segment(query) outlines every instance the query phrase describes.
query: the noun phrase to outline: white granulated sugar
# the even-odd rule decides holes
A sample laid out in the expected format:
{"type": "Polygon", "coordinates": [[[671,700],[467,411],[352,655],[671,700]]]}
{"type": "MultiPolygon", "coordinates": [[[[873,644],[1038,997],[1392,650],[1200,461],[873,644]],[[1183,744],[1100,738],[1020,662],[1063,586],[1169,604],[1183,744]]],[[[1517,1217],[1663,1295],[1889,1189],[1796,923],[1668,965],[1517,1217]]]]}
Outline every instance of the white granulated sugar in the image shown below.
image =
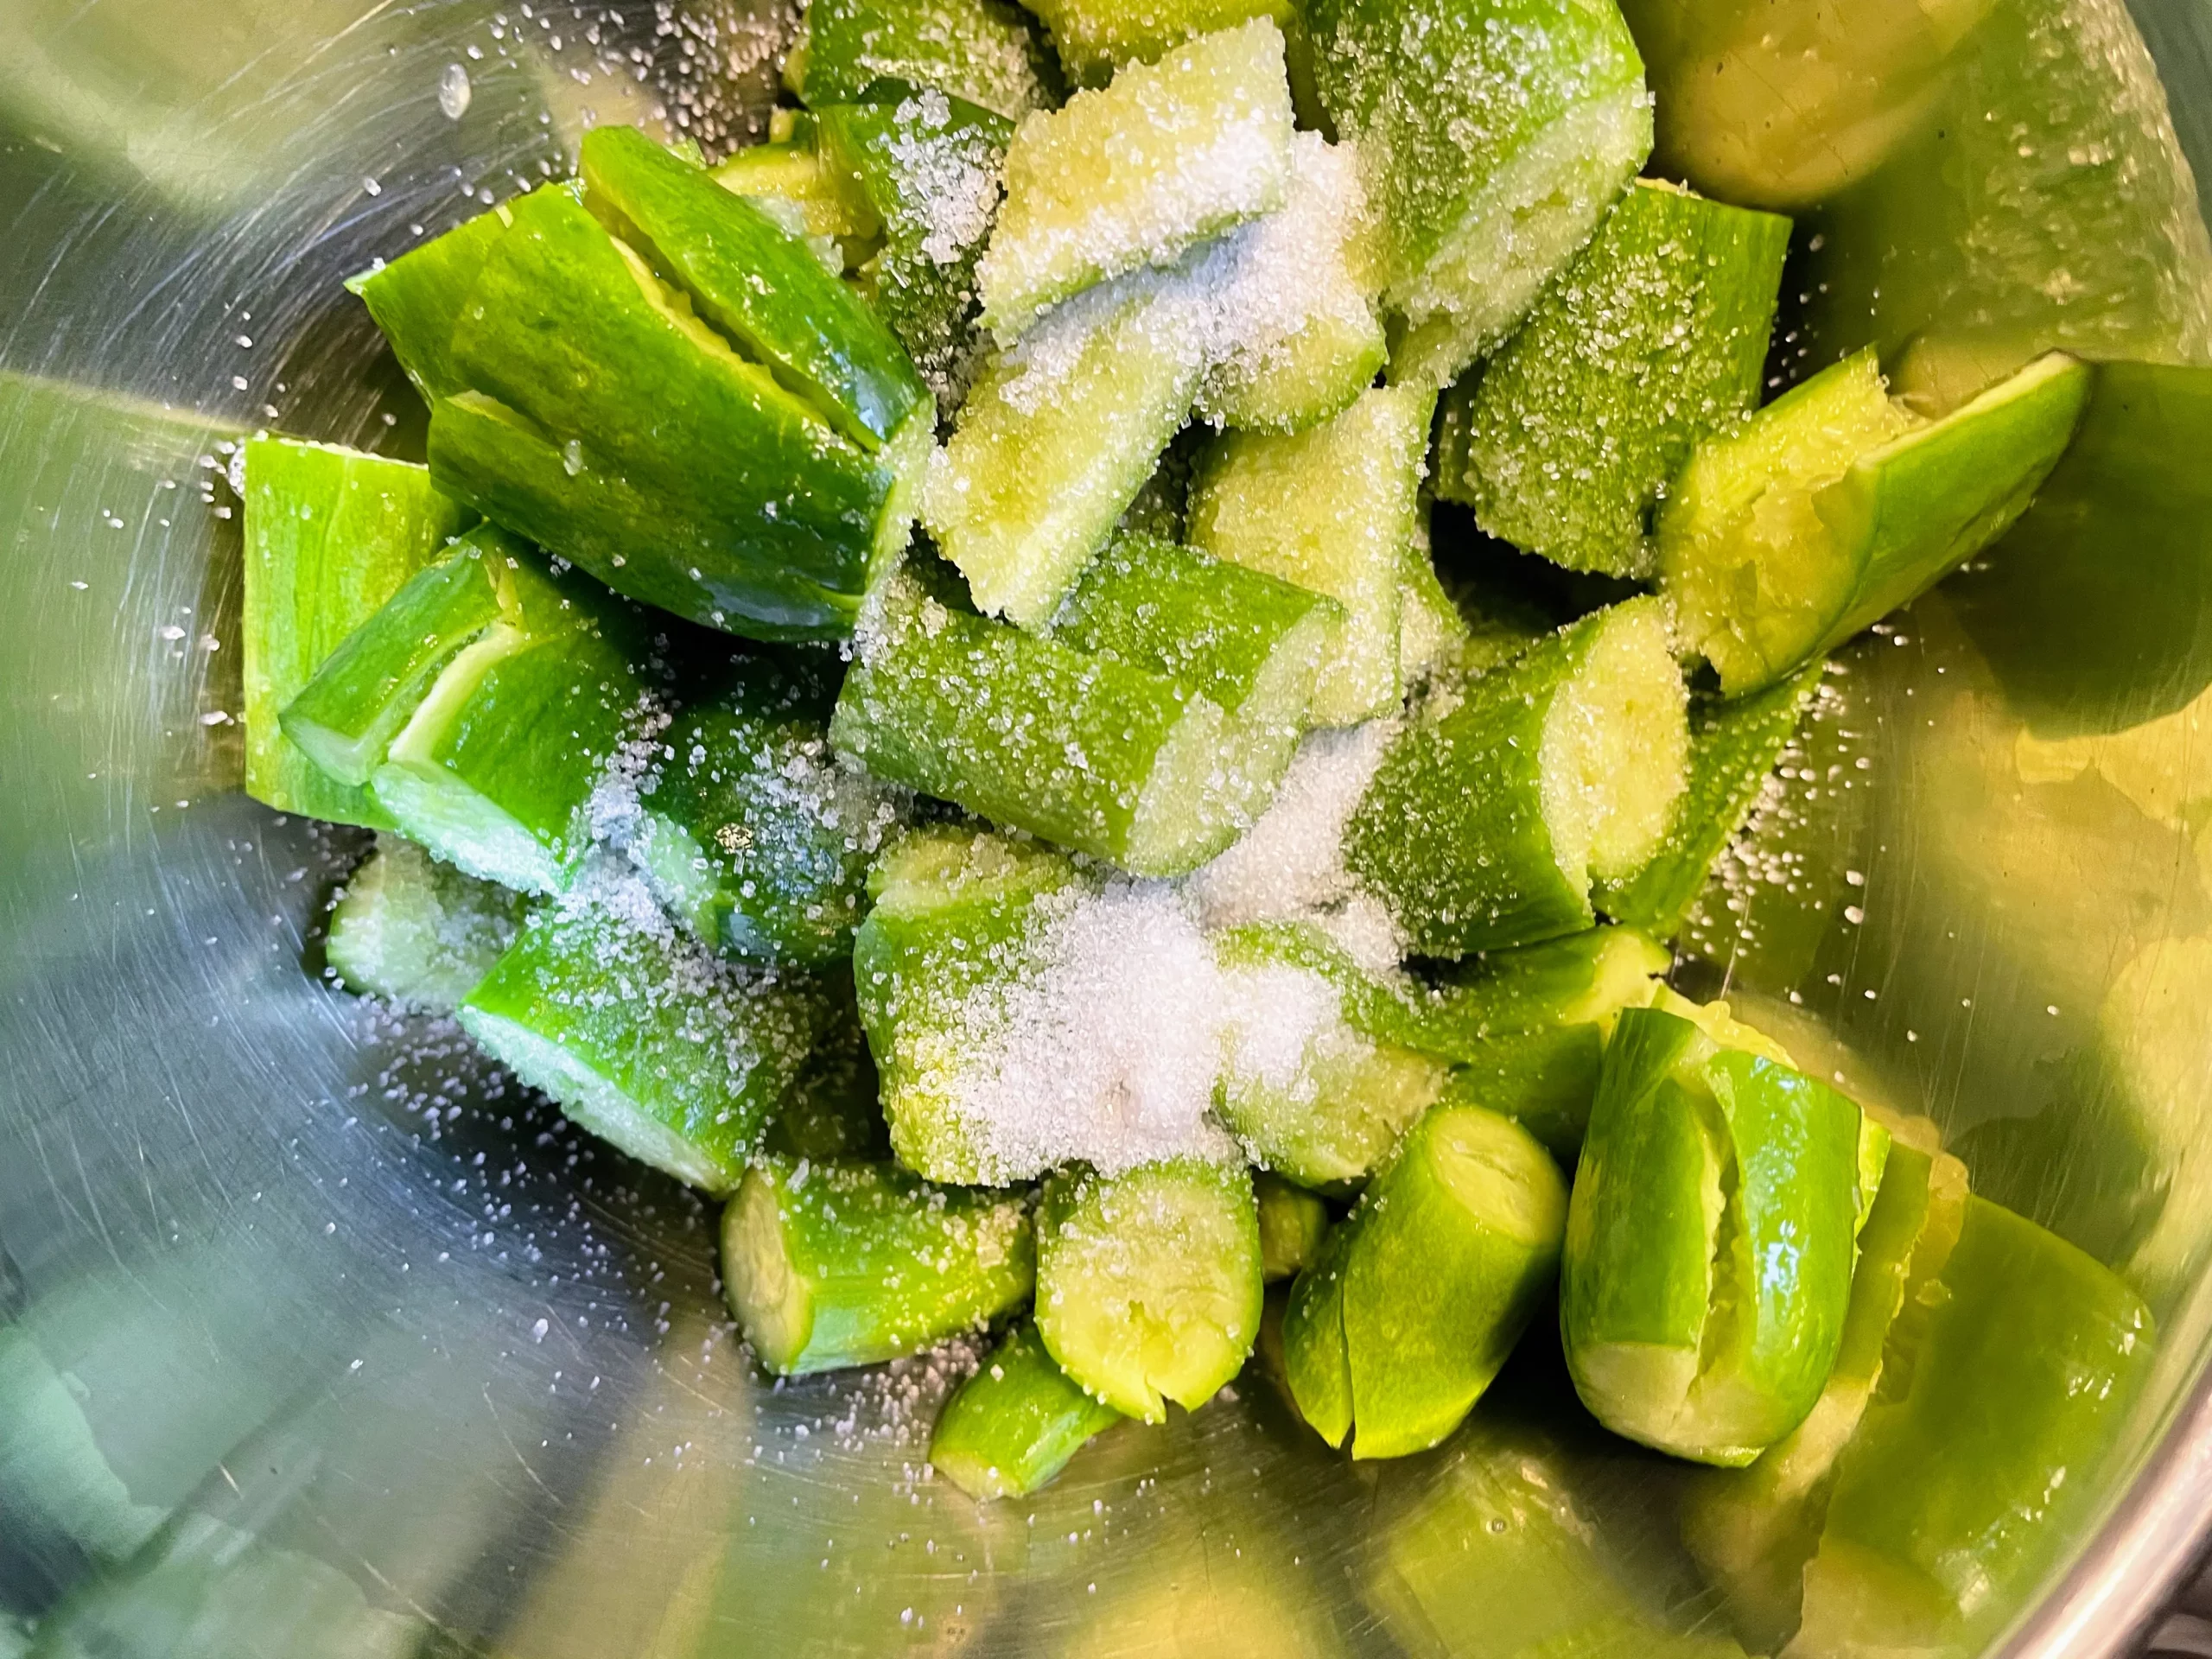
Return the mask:
{"type": "Polygon", "coordinates": [[[1219,1007],[1225,1073],[1292,1101],[1312,1099],[1318,1086],[1311,1060],[1344,1036],[1340,994],[1319,972],[1283,963],[1268,963],[1226,971],[1220,976],[1219,1007]]]}
{"type": "Polygon", "coordinates": [[[894,117],[901,135],[888,147],[901,206],[918,219],[924,232],[919,246],[924,257],[935,265],[950,266],[961,260],[988,236],[1001,191],[995,156],[980,136],[959,136],[949,130],[952,111],[945,94],[933,89],[902,102],[894,117]]]}
{"type": "Polygon", "coordinates": [[[626,720],[625,733],[593,791],[586,806],[588,833],[594,842],[620,848],[634,837],[641,817],[639,797],[663,757],[661,737],[671,721],[671,714],[659,697],[649,691],[642,696],[626,720]]]}
{"type": "Polygon", "coordinates": [[[1030,1173],[1078,1159],[1110,1173],[1174,1155],[1235,1157],[1233,1144],[1209,1118],[1220,1063],[1223,998],[1212,949],[1183,897],[1166,884],[1122,880],[1097,892],[1074,886],[1039,901],[1049,912],[1032,969],[1014,984],[991,983],[972,994],[957,1021],[978,1040],[969,1075],[952,1081],[951,1094],[987,1164],[1030,1173]]]}
{"type": "Polygon", "coordinates": [[[1357,917],[1347,925],[1352,938],[1340,940],[1365,964],[1376,959],[1379,948],[1394,966],[1400,955],[1388,918],[1358,891],[1343,865],[1342,845],[1347,826],[1399,727],[1396,721],[1374,721],[1351,728],[1315,732],[1305,738],[1270,806],[1243,838],[1185,880],[1186,889],[1205,925],[1218,929],[1252,922],[1342,917],[1359,900],[1357,917]],[[1374,935],[1378,925],[1389,944],[1378,947],[1374,935]]]}

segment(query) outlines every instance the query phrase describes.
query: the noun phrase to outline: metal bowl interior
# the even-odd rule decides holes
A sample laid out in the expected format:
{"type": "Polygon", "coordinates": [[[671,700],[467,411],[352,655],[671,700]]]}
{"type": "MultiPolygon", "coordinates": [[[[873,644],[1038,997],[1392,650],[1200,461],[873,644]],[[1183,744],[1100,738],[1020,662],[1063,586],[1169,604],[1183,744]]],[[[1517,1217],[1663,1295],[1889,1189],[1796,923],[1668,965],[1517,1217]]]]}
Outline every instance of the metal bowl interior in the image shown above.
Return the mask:
{"type": "MultiPolygon", "coordinates": [[[[1378,1469],[1323,1456],[1262,1381],[1159,1433],[1109,1434],[1039,1499],[981,1510],[920,1468],[942,1363],[768,1388],[750,1371],[717,1300],[709,1208],[577,1133],[440,1030],[357,1003],[320,980],[317,922],[359,840],[265,811],[238,794],[238,520],[225,469],[230,441],[259,426],[419,456],[423,412],[340,278],[560,169],[585,125],[628,120],[734,143],[763,114],[785,22],[728,1],[533,6],[463,0],[0,0],[0,1654],[687,1656],[718,1653],[1514,1652],[1510,1586],[1487,1586],[1458,1534],[1434,1547],[1439,1596],[1415,1611],[1372,1586],[1387,1522],[1450,1497],[1470,1460],[1514,1447],[1566,1386],[1541,1353],[1516,1363],[1479,1427],[1441,1452],[1378,1469]]],[[[1685,979],[1785,1023],[1857,1089],[1934,1117],[1971,1156],[1979,1187],[2100,1255],[2142,1290],[2163,1327],[2152,1382],[2031,1570],[1992,1589],[1979,1630],[2032,1654],[2113,1652],[2157,1605],[2211,1516],[2212,1238],[2212,494],[2182,482],[2160,512],[2196,512],[2200,555],[2144,579],[2141,634],[2082,627],[2008,582],[2003,550],[1840,654],[1779,807],[1704,908],[1685,979]]],[[[2186,223],[2198,204],[2161,132],[2154,56],[2183,153],[2212,181],[2212,11],[2198,0],[2080,0],[1881,1],[1865,11],[1936,18],[1961,56],[1932,77],[1914,51],[1834,96],[1867,104],[1812,154],[1667,140],[1692,177],[1743,180],[1804,210],[1777,377],[1872,340],[1930,400],[2024,341],[2210,361],[2186,223]],[[2057,124],[1961,149],[1934,129],[1988,95],[1981,46],[2015,12],[2029,48],[2054,16],[2118,79],[2097,119],[2149,147],[2074,130],[2064,87],[2041,105],[2057,124]],[[2145,205],[2147,154],[2182,195],[2145,205]]],[[[1610,1562],[1688,1623],[1727,1624],[1675,1540],[1679,1471],[1626,1446],[1570,1434],[1545,1445],[1610,1562]]],[[[2081,557],[2119,567],[2135,549],[2123,531],[2083,537],[2081,557]]]]}

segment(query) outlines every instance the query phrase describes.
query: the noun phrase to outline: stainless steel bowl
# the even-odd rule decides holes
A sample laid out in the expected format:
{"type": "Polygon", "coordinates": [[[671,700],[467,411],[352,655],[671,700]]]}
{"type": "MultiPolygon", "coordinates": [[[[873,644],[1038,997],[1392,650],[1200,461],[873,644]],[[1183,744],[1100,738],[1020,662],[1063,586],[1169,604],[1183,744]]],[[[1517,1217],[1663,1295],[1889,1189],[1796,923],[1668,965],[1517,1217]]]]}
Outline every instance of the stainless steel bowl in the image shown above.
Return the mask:
{"type": "MultiPolygon", "coordinates": [[[[317,922],[356,840],[263,810],[238,795],[238,521],[225,471],[230,440],[258,425],[419,454],[423,415],[339,278],[558,169],[588,124],[638,119],[734,143],[764,110],[782,20],[723,4],[431,0],[0,0],[0,1654],[588,1656],[785,1653],[1388,1652],[1421,1643],[1362,1590],[1381,1519],[1452,1478],[1454,1451],[1382,1470],[1347,1466],[1302,1440],[1264,1383],[1160,1433],[1110,1435],[1038,1501],[981,1511],[918,1469],[938,1365],[770,1389],[749,1372],[715,1298],[709,1213],[479,1066],[452,1032],[387,1018],[319,982],[317,922]]],[[[2131,1642],[2212,1523],[2211,1236],[2212,979],[2189,976],[2212,915],[2199,849],[2212,773],[2183,703],[2212,676],[2212,590],[2187,559],[2145,580],[2141,637],[2050,617],[2023,638],[2003,550],[1847,652],[1759,853],[1709,900],[1693,976],[1787,1021],[1859,1087],[1932,1116],[1974,1153],[1980,1187],[2099,1252],[2145,1289],[2163,1327],[2153,1382],[2033,1581],[1998,1588],[2007,1653],[2103,1655],[2131,1642]],[[2120,1045],[2134,1092],[2081,1067],[2120,1045]]],[[[2189,0],[1859,0],[1828,35],[1869,47],[1873,72],[1769,93],[1758,142],[1688,162],[1807,206],[1780,376],[1874,338],[1931,398],[2023,343],[2203,359],[2183,188],[2101,128],[2158,136],[2146,39],[2198,178],[2212,178],[2212,6],[2189,0]],[[2072,19],[2126,96],[2058,87],[2037,130],[1938,131],[1991,95],[1976,35],[2027,12],[2072,19]],[[1841,106],[1835,143],[1786,148],[1841,106]]],[[[1599,1440],[1560,1453],[1580,1514],[1685,1621],[1726,1622],[1675,1549],[1669,1469],[1599,1440]]],[[[2077,556],[2126,568],[2133,533],[2091,529],[2077,556]]],[[[1560,1386],[1536,1363],[1505,1387],[1502,1416],[1560,1386]]],[[[2212,511],[2180,484],[2170,515],[2193,512],[2212,569],[2212,511]]],[[[1471,1605],[1463,1651],[1500,1624],[1471,1605]]],[[[1788,39],[1744,51],[1812,64],[1788,39]]]]}

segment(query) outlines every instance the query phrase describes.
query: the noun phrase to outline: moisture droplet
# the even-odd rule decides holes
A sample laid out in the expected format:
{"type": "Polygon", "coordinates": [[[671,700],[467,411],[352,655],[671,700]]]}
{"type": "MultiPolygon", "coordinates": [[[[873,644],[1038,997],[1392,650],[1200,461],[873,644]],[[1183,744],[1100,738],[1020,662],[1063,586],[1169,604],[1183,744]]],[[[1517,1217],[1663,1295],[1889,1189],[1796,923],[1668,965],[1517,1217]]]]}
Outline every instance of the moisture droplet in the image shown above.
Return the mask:
{"type": "Polygon", "coordinates": [[[571,478],[579,475],[584,468],[584,454],[580,440],[571,439],[564,445],[562,454],[564,470],[571,478]]]}
{"type": "Polygon", "coordinates": [[[440,109],[449,120],[459,121],[468,109],[473,95],[473,88],[468,73],[463,65],[457,62],[448,65],[439,82],[437,96],[440,109]]]}

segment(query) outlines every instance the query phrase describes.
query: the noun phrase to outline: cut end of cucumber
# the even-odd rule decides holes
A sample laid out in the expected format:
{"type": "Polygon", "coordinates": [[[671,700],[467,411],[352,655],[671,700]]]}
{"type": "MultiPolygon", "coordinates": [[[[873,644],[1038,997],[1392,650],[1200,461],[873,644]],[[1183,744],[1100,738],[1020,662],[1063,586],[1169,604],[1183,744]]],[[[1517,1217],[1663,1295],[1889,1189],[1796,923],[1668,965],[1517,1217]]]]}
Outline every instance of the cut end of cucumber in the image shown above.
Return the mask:
{"type": "Polygon", "coordinates": [[[1549,1154],[1516,1122],[1481,1108],[1442,1110],[1424,1130],[1427,1154],[1442,1185],[1463,1208],[1489,1230],[1530,1245],[1554,1249],[1565,1230],[1567,1191],[1549,1154]]]}
{"type": "Polygon", "coordinates": [[[1542,809],[1556,860],[1571,885],[1618,879],[1639,868],[1661,842],[1686,781],[1688,750],[1686,688],[1674,658],[1667,610],[1659,601],[1640,599],[1618,607],[1605,619],[1581,665],[1560,690],[1546,717],[1542,747],[1542,809]]]}
{"type": "Polygon", "coordinates": [[[407,834],[440,858],[467,873],[524,893],[552,893],[564,890],[574,875],[574,861],[546,846],[514,818],[431,761],[402,757],[396,744],[393,757],[373,772],[370,784],[378,800],[407,834]]]}
{"type": "Polygon", "coordinates": [[[284,735],[321,772],[337,782],[358,788],[368,785],[392,734],[387,727],[373,727],[363,732],[348,734],[288,710],[279,715],[279,725],[284,735]]]}
{"type": "Polygon", "coordinates": [[[788,1376],[798,1367],[813,1332],[812,1289],[788,1257],[773,1174],[757,1168],[747,1172],[725,1211],[721,1224],[721,1272],[725,1298],[760,1362],[772,1372],[788,1376]]]}
{"type": "Polygon", "coordinates": [[[1806,658],[1851,601],[1859,572],[1818,511],[1820,491],[1840,480],[1859,458],[1912,429],[1916,419],[1887,396],[1874,354],[1868,351],[1835,365],[1767,407],[1735,432],[1700,445],[1678,480],[1658,520],[1662,578],[1686,647],[1709,661],[1731,696],[1766,685],[1806,658]]]}
{"type": "Polygon", "coordinates": [[[1602,1035],[1609,1039],[1613,1025],[1623,1010],[1649,1006],[1663,988],[1656,981],[1673,966],[1673,952],[1633,926],[1606,927],[1592,969],[1588,989],[1560,1007],[1556,1022],[1562,1026],[1598,1023],[1602,1035]]]}
{"type": "Polygon", "coordinates": [[[1605,213],[1651,151],[1653,136],[1652,101],[1640,83],[1576,106],[1523,150],[1479,193],[1456,229],[1420,271],[1386,291],[1385,299],[1403,319],[1403,332],[1392,353],[1391,377],[1395,382],[1442,389],[1502,339],[1532,306],[1544,284],[1589,240],[1605,213]]]}
{"type": "Polygon", "coordinates": [[[640,1161],[717,1198],[735,1188],[744,1173],[742,1166],[726,1162],[706,1153],[648,1114],[630,1096],[563,1048],[511,1020],[464,1005],[456,1014],[461,1026],[488,1052],[524,1082],[553,1099],[571,1121],[640,1161]]]}
{"type": "Polygon", "coordinates": [[[1233,728],[1227,716],[1208,699],[1193,695],[1185,705],[1184,715],[1159,750],[1130,823],[1122,864],[1135,874],[1169,878],[1186,874],[1229,845],[1249,815],[1237,810],[1249,790],[1225,770],[1236,765],[1237,746],[1230,741],[1233,728]]]}
{"type": "Polygon", "coordinates": [[[1681,1433],[1684,1403],[1698,1382],[1699,1354],[1694,1350],[1648,1344],[1574,1344],[1568,1350],[1579,1394],[1601,1421],[1613,1432],[1657,1449],[1686,1456],[1697,1455],[1685,1446],[1681,1433]]]}

